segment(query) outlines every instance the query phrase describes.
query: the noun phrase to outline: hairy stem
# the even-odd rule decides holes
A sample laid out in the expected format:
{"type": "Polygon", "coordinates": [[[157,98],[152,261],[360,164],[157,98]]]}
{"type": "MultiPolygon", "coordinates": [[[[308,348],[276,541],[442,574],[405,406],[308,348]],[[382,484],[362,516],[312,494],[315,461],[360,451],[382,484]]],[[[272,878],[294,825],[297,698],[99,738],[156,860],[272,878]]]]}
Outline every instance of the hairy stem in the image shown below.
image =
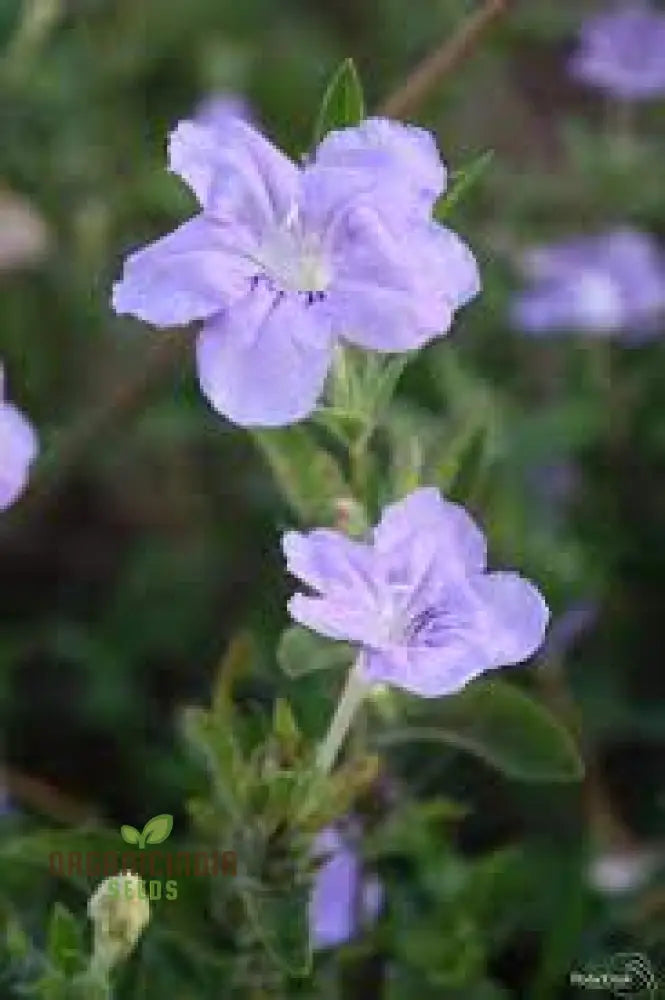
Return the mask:
{"type": "Polygon", "coordinates": [[[341,747],[359,708],[368,690],[368,686],[361,676],[361,657],[359,657],[349,672],[343,691],[326,735],[319,747],[316,758],[317,769],[324,774],[329,773],[334,765],[341,747]]]}

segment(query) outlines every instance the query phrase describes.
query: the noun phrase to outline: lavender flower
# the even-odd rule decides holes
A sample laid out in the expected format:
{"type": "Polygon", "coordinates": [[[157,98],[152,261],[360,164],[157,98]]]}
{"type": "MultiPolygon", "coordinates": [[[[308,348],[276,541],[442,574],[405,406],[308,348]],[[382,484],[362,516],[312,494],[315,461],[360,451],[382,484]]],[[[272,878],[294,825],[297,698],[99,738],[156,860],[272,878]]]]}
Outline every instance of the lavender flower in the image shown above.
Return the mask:
{"type": "Polygon", "coordinates": [[[584,23],[581,32],[579,49],[571,60],[570,69],[574,76],[585,83],[598,87],[621,99],[633,100],[648,99],[665,94],[665,13],[643,2],[617,4],[614,9],[590,18],[584,23]]]}
{"type": "Polygon", "coordinates": [[[6,509],[19,497],[26,485],[30,467],[36,456],[38,447],[36,434],[28,421],[13,404],[4,401],[4,372],[0,365],[0,510],[6,509]]]}
{"type": "Polygon", "coordinates": [[[598,235],[578,237],[533,250],[524,259],[524,270],[532,285],[516,299],[512,311],[512,318],[517,327],[528,333],[540,334],[558,330],[578,330],[597,335],[608,335],[622,332],[636,338],[654,333],[665,310],[665,256],[649,234],[622,228],[598,235]]]}
{"type": "Polygon", "coordinates": [[[307,533],[288,532],[282,540],[289,570],[311,588],[313,595],[295,594],[289,602],[289,612],[296,621],[330,638],[357,643],[361,648],[360,671],[366,681],[391,684],[427,698],[453,693],[484,671],[525,660],[542,644],[549,612],[538,590],[514,572],[486,573],[486,546],[483,534],[461,506],[444,500],[435,488],[424,487],[386,508],[368,543],[353,541],[333,530],[317,529],[307,533]]]}
{"type": "Polygon", "coordinates": [[[204,320],[196,351],[200,387],[214,408],[240,425],[278,426],[302,419],[312,411],[322,391],[336,337],[341,337],[364,348],[392,352],[414,349],[449,329],[455,311],[478,292],[479,282],[475,258],[453,232],[432,222],[430,209],[445,185],[445,173],[431,135],[419,129],[373,118],[359,127],[329,134],[305,167],[296,166],[252,127],[232,115],[225,124],[181,123],[170,138],[170,169],[191,185],[203,211],[171,234],[127,258],[123,279],[114,286],[114,308],[163,328],[204,320]]]}
{"type": "Polygon", "coordinates": [[[312,946],[316,949],[336,947],[349,941],[356,935],[362,926],[376,922],[381,908],[384,893],[377,877],[363,875],[360,858],[348,838],[336,827],[327,827],[317,836],[314,847],[314,857],[323,861],[316,873],[310,897],[308,915],[312,946]]]}
{"type": "Polygon", "coordinates": [[[251,123],[253,116],[250,104],[244,96],[229,92],[215,92],[204,98],[199,104],[196,110],[195,121],[205,126],[226,125],[231,119],[236,118],[251,123]]]}

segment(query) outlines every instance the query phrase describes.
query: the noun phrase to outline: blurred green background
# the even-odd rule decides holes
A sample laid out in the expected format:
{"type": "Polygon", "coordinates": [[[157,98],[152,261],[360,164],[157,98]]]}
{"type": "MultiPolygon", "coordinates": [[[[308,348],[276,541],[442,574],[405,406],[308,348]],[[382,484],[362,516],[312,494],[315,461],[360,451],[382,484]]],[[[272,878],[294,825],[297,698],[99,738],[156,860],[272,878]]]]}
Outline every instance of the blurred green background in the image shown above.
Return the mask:
{"type": "MultiPolygon", "coordinates": [[[[10,395],[38,426],[43,449],[28,493],[0,522],[0,713],[14,822],[74,822],[80,803],[115,826],[171,811],[180,825],[193,771],[177,736],[177,709],[203,699],[230,638],[242,627],[252,630],[260,654],[245,697],[263,706],[288,687],[315,734],[325,723],[306,684],[293,694],[274,661],[288,590],[278,546],[280,532],[296,520],[252,438],[211,413],[197,390],[188,331],[165,334],[112,315],[108,293],[128,250],[172,228],[194,209],[188,190],[165,170],[165,134],[211,93],[242,94],[265,131],[294,156],[305,154],[325,83],[343,57],[354,57],[373,109],[429,50],[454,32],[475,5],[468,0],[1,0],[0,9],[0,346],[10,395]],[[27,230],[34,245],[21,254],[27,230]]],[[[584,787],[517,785],[453,750],[418,746],[400,753],[394,769],[406,785],[418,774],[417,794],[456,796],[471,809],[454,834],[462,857],[517,844],[522,862],[508,867],[487,907],[493,932],[487,957],[494,987],[418,977],[418,969],[461,962],[463,930],[444,921],[407,939],[406,930],[420,906],[415,874],[398,866],[392,944],[373,954],[340,996],[446,996],[555,998],[575,995],[566,977],[585,958],[635,950],[663,963],[664,897],[656,877],[623,897],[600,892],[587,879],[589,857],[609,849],[637,856],[662,844],[665,816],[663,622],[665,590],[665,344],[657,338],[638,349],[576,337],[529,340],[510,327],[507,310],[523,245],[625,223],[665,237],[663,103],[638,108],[641,142],[629,163],[607,156],[608,102],[568,80],[565,63],[581,19],[593,5],[572,0],[520,0],[411,117],[434,131],[451,170],[461,169],[486,149],[494,150],[492,163],[450,219],[481,260],[484,292],[458,319],[450,336],[428,347],[402,378],[399,397],[405,423],[423,420],[442,449],[473,420],[473,441],[460,441],[468,460],[453,474],[440,462],[438,484],[474,510],[488,531],[494,564],[515,566],[539,583],[558,617],[585,608],[583,632],[518,677],[542,696],[575,701],[591,766],[584,787]]],[[[436,880],[442,844],[424,831],[420,842],[403,848],[422,877],[436,880]]]]}

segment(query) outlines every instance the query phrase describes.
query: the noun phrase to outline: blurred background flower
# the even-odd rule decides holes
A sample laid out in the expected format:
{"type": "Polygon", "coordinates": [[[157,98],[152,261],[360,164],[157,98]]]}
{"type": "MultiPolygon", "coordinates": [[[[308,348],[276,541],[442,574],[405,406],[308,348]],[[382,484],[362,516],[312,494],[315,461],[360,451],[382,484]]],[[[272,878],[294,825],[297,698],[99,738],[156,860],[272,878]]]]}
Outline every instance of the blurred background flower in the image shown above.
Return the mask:
{"type": "Polygon", "coordinates": [[[626,229],[619,229],[606,233],[569,239],[552,245],[535,249],[524,256],[523,269],[529,284],[524,292],[515,299],[512,315],[515,324],[528,333],[540,334],[565,330],[603,336],[623,332],[628,340],[659,334],[665,310],[665,252],[651,235],[626,229]]]}
{"type": "Polygon", "coordinates": [[[619,98],[629,100],[648,100],[665,95],[665,12],[649,2],[632,2],[619,3],[588,18],[581,28],[579,48],[569,64],[573,75],[585,83],[599,88],[619,98]]]}
{"type": "Polygon", "coordinates": [[[353,843],[353,830],[328,827],[318,835],[314,847],[313,856],[318,862],[309,904],[309,920],[311,937],[314,948],[319,949],[332,948],[349,942],[367,926],[375,922],[379,915],[383,897],[383,890],[377,877],[363,872],[362,861],[357,848],[353,843]]]}
{"type": "Polygon", "coordinates": [[[0,509],[4,509],[16,501],[26,485],[30,468],[37,455],[38,445],[36,433],[27,419],[13,404],[5,400],[5,372],[0,365],[0,509]]]}

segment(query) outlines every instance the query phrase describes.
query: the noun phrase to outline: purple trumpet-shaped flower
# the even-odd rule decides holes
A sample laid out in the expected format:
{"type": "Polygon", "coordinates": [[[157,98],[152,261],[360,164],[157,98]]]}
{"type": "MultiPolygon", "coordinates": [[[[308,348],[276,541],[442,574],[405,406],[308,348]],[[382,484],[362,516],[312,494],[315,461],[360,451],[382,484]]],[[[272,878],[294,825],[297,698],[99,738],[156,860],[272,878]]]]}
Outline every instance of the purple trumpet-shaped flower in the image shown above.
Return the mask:
{"type": "Polygon", "coordinates": [[[318,834],[314,846],[314,857],[322,862],[315,875],[310,897],[308,911],[310,936],[313,948],[320,949],[336,947],[349,941],[365,926],[377,920],[383,900],[383,890],[378,878],[363,874],[360,857],[348,838],[336,827],[327,827],[318,834]]]}
{"type": "Polygon", "coordinates": [[[665,315],[665,255],[650,235],[641,232],[623,228],[598,235],[578,237],[533,250],[524,257],[523,268],[530,285],[514,301],[511,318],[519,329],[532,334],[569,330],[604,336],[621,333],[635,340],[653,335],[665,315]]]}
{"type": "Polygon", "coordinates": [[[313,411],[322,390],[337,337],[366,348],[390,353],[414,349],[449,329],[455,311],[479,291],[478,268],[469,250],[453,232],[432,222],[431,209],[445,185],[445,172],[432,137],[421,129],[378,119],[328,135],[302,168],[287,158],[249,124],[232,115],[223,123],[181,122],[170,138],[170,169],[186,181],[198,198],[202,211],[176,231],[128,257],[122,278],[114,287],[113,302],[117,313],[130,314],[161,328],[203,320],[197,347],[198,375],[203,392],[215,409],[240,425],[277,426],[303,419],[313,411]]]}
{"type": "Polygon", "coordinates": [[[665,12],[639,1],[619,4],[612,9],[589,18],[582,26],[579,46],[570,63],[571,74],[583,82],[600,88],[618,98],[626,100],[642,100],[665,95],[665,12]]]}
{"type": "Polygon", "coordinates": [[[549,615],[546,604],[537,589],[515,572],[486,572],[486,539],[462,506],[444,500],[436,489],[426,487],[387,507],[369,542],[354,541],[330,529],[317,529],[306,533],[288,532],[282,540],[290,572],[304,582],[312,593],[294,595],[289,602],[290,615],[298,622],[330,638],[354,642],[361,648],[360,671],[366,681],[391,684],[427,698],[454,693],[484,671],[526,660],[542,644],[549,615]]]}
{"type": "Polygon", "coordinates": [[[30,423],[15,406],[4,399],[4,373],[0,365],[0,510],[6,509],[20,496],[26,485],[30,467],[36,456],[38,448],[37,437],[30,423]]]}

